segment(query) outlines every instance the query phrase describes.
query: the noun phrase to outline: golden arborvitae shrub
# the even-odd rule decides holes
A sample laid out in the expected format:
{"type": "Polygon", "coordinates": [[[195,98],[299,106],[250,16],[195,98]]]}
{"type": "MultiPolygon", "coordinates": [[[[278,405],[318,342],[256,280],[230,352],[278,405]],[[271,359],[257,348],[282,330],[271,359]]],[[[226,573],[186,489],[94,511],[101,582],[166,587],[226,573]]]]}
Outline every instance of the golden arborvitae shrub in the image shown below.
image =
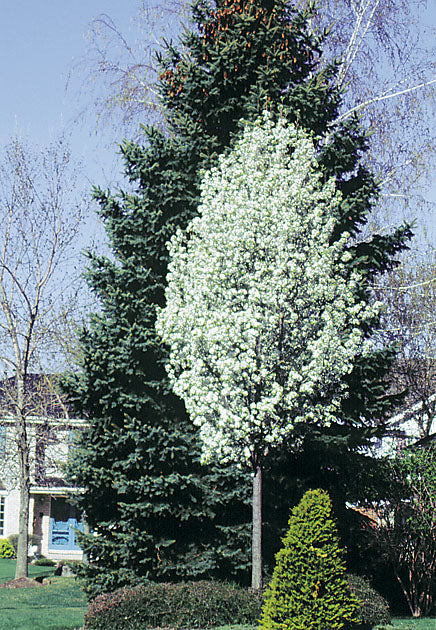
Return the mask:
{"type": "Polygon", "coordinates": [[[350,624],[358,621],[358,611],[361,605],[351,593],[345,575],[345,565],[336,527],[331,515],[332,507],[328,492],[321,490],[309,490],[291,513],[288,530],[283,540],[283,548],[276,554],[276,564],[271,582],[266,592],[259,630],[339,630],[350,624]]]}

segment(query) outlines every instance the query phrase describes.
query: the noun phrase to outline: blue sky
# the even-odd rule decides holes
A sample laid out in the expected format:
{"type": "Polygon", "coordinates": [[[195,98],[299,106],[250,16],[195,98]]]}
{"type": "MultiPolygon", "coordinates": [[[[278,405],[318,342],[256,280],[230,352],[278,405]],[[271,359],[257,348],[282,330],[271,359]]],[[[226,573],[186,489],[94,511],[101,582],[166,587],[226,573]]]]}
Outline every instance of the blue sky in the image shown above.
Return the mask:
{"type": "MultiPolygon", "coordinates": [[[[132,20],[138,13],[139,0],[15,0],[11,2],[2,2],[0,49],[1,96],[0,141],[4,146],[16,133],[36,146],[42,146],[57,138],[61,131],[71,132],[73,155],[84,162],[90,182],[105,185],[109,184],[111,175],[119,166],[113,166],[116,161],[116,148],[105,148],[89,131],[91,122],[86,126],[73,123],[81,108],[74,85],[67,93],[65,88],[69,72],[86,50],[86,34],[90,21],[97,15],[105,13],[111,16],[122,32],[127,33],[134,27],[132,20]]],[[[428,0],[426,22],[436,24],[436,0],[428,0]]],[[[436,188],[428,195],[436,201],[436,188]]]]}
{"type": "Polygon", "coordinates": [[[0,78],[2,87],[0,97],[0,141],[3,146],[16,134],[36,147],[47,145],[65,131],[70,135],[74,157],[83,161],[93,182],[99,183],[103,172],[114,159],[115,151],[104,150],[99,142],[98,157],[96,153],[96,140],[85,126],[74,123],[81,108],[76,84],[66,91],[66,84],[70,71],[86,51],[86,34],[90,21],[99,14],[108,13],[125,33],[132,27],[131,20],[137,12],[138,0],[80,0],[14,0],[2,3],[2,17],[0,31],[0,78]]]}

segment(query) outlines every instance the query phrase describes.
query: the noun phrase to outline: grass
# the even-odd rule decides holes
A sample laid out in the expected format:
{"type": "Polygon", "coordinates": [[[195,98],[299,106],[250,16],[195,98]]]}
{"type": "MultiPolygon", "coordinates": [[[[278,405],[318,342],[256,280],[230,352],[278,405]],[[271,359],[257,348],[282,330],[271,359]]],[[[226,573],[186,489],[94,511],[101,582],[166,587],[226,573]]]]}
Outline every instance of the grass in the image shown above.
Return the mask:
{"type": "MultiPolygon", "coordinates": [[[[0,630],[73,630],[83,626],[83,621],[87,606],[85,596],[74,578],[53,577],[51,583],[42,587],[11,589],[0,589],[0,630]]],[[[14,578],[15,562],[10,560],[0,560],[0,583],[14,578]]],[[[34,577],[53,574],[53,569],[49,567],[29,567],[29,576],[34,577]]]]}
{"type": "MultiPolygon", "coordinates": [[[[0,559],[0,583],[3,583],[13,579],[15,576],[15,572],[16,560],[10,559],[0,559]]],[[[37,577],[45,576],[49,576],[54,573],[55,567],[48,567],[29,565],[28,569],[29,577],[34,579],[37,577]]]]}

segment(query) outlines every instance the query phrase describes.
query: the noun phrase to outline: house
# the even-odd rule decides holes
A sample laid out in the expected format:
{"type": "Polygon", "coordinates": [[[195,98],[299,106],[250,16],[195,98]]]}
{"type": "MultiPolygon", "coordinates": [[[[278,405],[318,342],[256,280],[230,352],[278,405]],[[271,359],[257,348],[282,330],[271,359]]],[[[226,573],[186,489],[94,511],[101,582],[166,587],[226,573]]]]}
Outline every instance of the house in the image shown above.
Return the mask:
{"type": "MultiPolygon", "coordinates": [[[[26,394],[25,415],[28,441],[30,449],[31,484],[30,495],[29,533],[34,535],[33,541],[38,553],[55,560],[68,559],[82,559],[82,552],[77,543],[76,536],[76,529],[83,530],[83,524],[74,507],[70,505],[68,498],[79,489],[70,487],[64,477],[63,466],[68,459],[78,434],[86,425],[85,421],[75,417],[70,408],[58,393],[53,383],[53,378],[43,375],[31,374],[26,381],[26,394]]],[[[6,379],[0,382],[0,539],[18,533],[19,506],[18,466],[13,398],[14,384],[13,379],[6,379]]]]}

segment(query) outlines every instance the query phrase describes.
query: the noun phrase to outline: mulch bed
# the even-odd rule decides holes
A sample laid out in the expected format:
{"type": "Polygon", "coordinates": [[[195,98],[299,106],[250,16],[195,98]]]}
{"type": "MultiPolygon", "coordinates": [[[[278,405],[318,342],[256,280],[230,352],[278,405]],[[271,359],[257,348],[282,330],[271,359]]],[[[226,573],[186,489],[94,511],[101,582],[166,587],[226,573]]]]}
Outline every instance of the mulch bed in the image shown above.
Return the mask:
{"type": "Polygon", "coordinates": [[[4,583],[0,584],[0,588],[23,588],[36,587],[43,586],[40,582],[30,578],[26,577],[20,577],[22,578],[17,578],[4,583]]]}

